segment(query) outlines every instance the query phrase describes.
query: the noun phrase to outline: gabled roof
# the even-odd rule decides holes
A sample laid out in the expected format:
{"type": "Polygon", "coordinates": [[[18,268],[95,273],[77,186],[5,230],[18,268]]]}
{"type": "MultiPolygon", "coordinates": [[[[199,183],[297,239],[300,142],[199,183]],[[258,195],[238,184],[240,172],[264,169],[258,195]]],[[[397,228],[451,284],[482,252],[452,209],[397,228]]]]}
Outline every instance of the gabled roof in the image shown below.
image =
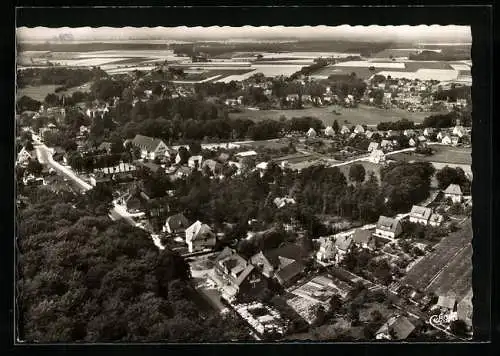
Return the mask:
{"type": "Polygon", "coordinates": [[[447,194],[458,195],[462,195],[462,192],[460,186],[456,184],[451,184],[445,189],[444,193],[447,194]]]}
{"type": "Polygon", "coordinates": [[[288,244],[281,247],[274,249],[260,252],[261,256],[265,258],[269,263],[269,264],[275,268],[283,268],[287,265],[291,263],[290,261],[300,261],[302,258],[302,251],[300,247],[296,245],[292,244],[288,244]]]}
{"type": "Polygon", "coordinates": [[[358,126],[357,124],[354,130],[359,133],[364,133],[365,131],[363,127],[363,126],[358,124],[358,126]]]}
{"type": "Polygon", "coordinates": [[[187,228],[186,232],[188,233],[192,233],[192,239],[195,240],[196,238],[201,236],[205,234],[213,234],[213,233],[211,229],[208,225],[201,223],[199,220],[197,221],[187,228]]]}
{"type": "Polygon", "coordinates": [[[405,339],[412,333],[415,327],[405,316],[401,316],[397,317],[391,317],[377,332],[377,334],[382,333],[389,334],[389,330],[393,330],[396,339],[400,340],[405,339]]]}
{"type": "Polygon", "coordinates": [[[259,169],[264,170],[268,168],[268,162],[261,162],[255,166],[257,167],[255,168],[259,169]]]}
{"type": "Polygon", "coordinates": [[[189,223],[187,219],[182,213],[178,213],[167,218],[165,223],[169,225],[171,229],[178,229],[182,227],[186,227],[189,223]]]}
{"type": "Polygon", "coordinates": [[[132,143],[136,146],[149,152],[154,152],[158,147],[162,143],[164,142],[160,139],[150,137],[137,134],[133,140],[132,139],[132,143]]]}
{"type": "Polygon", "coordinates": [[[353,240],[352,236],[339,236],[335,238],[335,244],[336,248],[340,250],[347,251],[353,242],[353,240]]]}
{"type": "Polygon", "coordinates": [[[377,142],[370,142],[369,146],[368,147],[369,152],[370,150],[374,150],[378,149],[379,145],[379,143],[377,142]]]}
{"type": "Polygon", "coordinates": [[[240,152],[236,154],[236,156],[241,157],[256,156],[257,154],[257,152],[253,150],[249,150],[251,151],[240,152]]]}
{"type": "Polygon", "coordinates": [[[432,211],[430,208],[414,205],[413,206],[410,213],[410,217],[414,217],[415,218],[428,220],[430,218],[432,211]]]}
{"type": "Polygon", "coordinates": [[[190,161],[202,161],[203,159],[204,158],[200,155],[194,155],[196,156],[192,156],[188,159],[188,163],[190,161]]]}
{"type": "Polygon", "coordinates": [[[380,216],[376,227],[378,229],[390,232],[396,232],[396,227],[397,229],[398,224],[400,224],[399,220],[383,216],[380,216]]]}
{"type": "Polygon", "coordinates": [[[429,222],[439,223],[443,221],[443,216],[439,214],[435,213],[430,216],[429,222]]]}
{"type": "Polygon", "coordinates": [[[380,144],[381,147],[386,147],[384,146],[392,145],[392,142],[388,140],[382,140],[380,144]]]}
{"type": "Polygon", "coordinates": [[[305,267],[305,266],[300,263],[301,262],[294,261],[282,268],[277,272],[276,273],[276,277],[282,281],[285,282],[289,281],[304,271],[305,267]]]}
{"type": "Polygon", "coordinates": [[[314,135],[316,135],[316,130],[315,132],[314,128],[310,128],[307,132],[308,137],[309,136],[314,135]]]}
{"type": "Polygon", "coordinates": [[[334,135],[335,133],[334,128],[333,130],[332,126],[328,126],[325,130],[325,135],[334,135]]]}
{"type": "Polygon", "coordinates": [[[357,228],[352,236],[353,241],[358,244],[367,244],[370,242],[372,235],[372,233],[368,230],[358,229],[357,228]]]}

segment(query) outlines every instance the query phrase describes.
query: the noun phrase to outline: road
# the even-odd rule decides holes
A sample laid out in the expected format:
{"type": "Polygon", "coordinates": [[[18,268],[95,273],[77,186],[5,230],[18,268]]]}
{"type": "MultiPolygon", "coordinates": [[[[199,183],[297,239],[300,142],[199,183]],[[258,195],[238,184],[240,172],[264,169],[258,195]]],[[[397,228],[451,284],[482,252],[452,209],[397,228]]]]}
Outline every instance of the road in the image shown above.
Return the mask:
{"type": "MultiPolygon", "coordinates": [[[[73,181],[85,192],[92,189],[92,186],[77,176],[69,167],[61,165],[61,164],[53,160],[52,155],[51,149],[45,145],[40,143],[38,136],[36,139],[34,137],[34,144],[37,156],[37,158],[41,164],[50,166],[58,172],[66,176],[73,181]]],[[[111,219],[115,220],[122,219],[131,225],[136,227],[136,223],[130,216],[122,207],[115,204],[115,205],[110,211],[109,215],[111,219]]]]}

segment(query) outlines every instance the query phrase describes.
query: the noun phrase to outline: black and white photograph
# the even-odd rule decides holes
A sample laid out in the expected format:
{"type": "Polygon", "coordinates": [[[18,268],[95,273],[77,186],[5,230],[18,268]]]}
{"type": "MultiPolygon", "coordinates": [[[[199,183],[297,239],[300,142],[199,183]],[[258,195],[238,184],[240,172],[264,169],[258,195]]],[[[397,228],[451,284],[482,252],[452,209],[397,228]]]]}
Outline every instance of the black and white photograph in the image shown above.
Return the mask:
{"type": "Polygon", "coordinates": [[[311,341],[348,342],[466,342],[474,339],[472,271],[472,85],[471,26],[460,25],[286,26],[16,27],[15,165],[16,237],[15,335],[18,343],[251,343],[311,341]]]}

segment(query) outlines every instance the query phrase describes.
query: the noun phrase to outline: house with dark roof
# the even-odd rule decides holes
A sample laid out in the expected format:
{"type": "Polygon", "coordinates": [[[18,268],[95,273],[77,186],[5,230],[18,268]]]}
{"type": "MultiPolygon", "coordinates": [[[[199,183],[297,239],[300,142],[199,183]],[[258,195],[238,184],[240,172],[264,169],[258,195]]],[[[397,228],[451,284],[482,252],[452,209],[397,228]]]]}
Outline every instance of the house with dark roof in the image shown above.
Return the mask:
{"type": "Polygon", "coordinates": [[[334,239],[329,237],[320,237],[318,240],[319,246],[318,251],[316,254],[316,259],[320,262],[328,263],[334,261],[335,257],[337,253],[337,249],[335,245],[334,239]]]}
{"type": "Polygon", "coordinates": [[[414,205],[413,206],[410,212],[409,217],[410,222],[426,225],[430,222],[429,221],[432,211],[430,208],[414,205]]]}
{"type": "Polygon", "coordinates": [[[392,240],[399,236],[402,232],[402,226],[399,220],[383,216],[380,216],[375,229],[374,236],[375,236],[392,240]]]}
{"type": "Polygon", "coordinates": [[[376,339],[397,340],[404,340],[415,330],[415,326],[409,321],[407,317],[403,316],[393,316],[387,320],[376,333],[376,339]]]}
{"type": "Polygon", "coordinates": [[[444,194],[445,198],[450,198],[454,203],[458,203],[462,202],[463,198],[463,194],[461,189],[459,185],[455,184],[451,184],[444,190],[444,194]]]}
{"type": "Polygon", "coordinates": [[[302,252],[299,246],[289,244],[282,247],[266,251],[262,251],[251,257],[250,261],[262,274],[268,278],[275,278],[280,284],[287,285],[296,280],[304,271],[305,267],[302,263],[302,252]]]}
{"type": "Polygon", "coordinates": [[[223,295],[230,300],[242,293],[252,295],[257,295],[264,289],[267,287],[267,282],[258,269],[230,248],[226,247],[216,258],[214,262],[214,274],[216,278],[220,283],[219,287],[223,290],[223,295]]]}
{"type": "Polygon", "coordinates": [[[189,253],[190,252],[198,251],[206,249],[210,249],[214,247],[216,243],[216,235],[208,225],[202,223],[198,220],[190,226],[185,230],[185,241],[188,246],[189,253]]]}
{"type": "Polygon", "coordinates": [[[368,230],[358,229],[356,229],[353,234],[352,237],[353,242],[356,246],[367,249],[372,249],[376,246],[374,244],[374,240],[372,237],[372,232],[368,230]]]}
{"type": "Polygon", "coordinates": [[[368,152],[371,152],[378,149],[379,147],[379,143],[377,142],[370,142],[370,143],[368,147],[368,152]]]}
{"type": "Polygon", "coordinates": [[[170,234],[175,234],[184,233],[186,229],[190,226],[189,222],[185,216],[181,213],[180,213],[167,217],[164,225],[162,229],[162,231],[170,234]]]}
{"type": "Polygon", "coordinates": [[[167,147],[165,143],[161,139],[155,138],[150,137],[137,134],[131,142],[135,147],[138,147],[141,151],[141,157],[153,160],[157,157],[161,158],[165,157],[167,151],[167,147]]]}
{"type": "Polygon", "coordinates": [[[336,263],[340,263],[342,261],[346,254],[350,252],[353,246],[353,240],[351,235],[337,235],[334,240],[334,242],[336,250],[335,261],[336,263]]]}

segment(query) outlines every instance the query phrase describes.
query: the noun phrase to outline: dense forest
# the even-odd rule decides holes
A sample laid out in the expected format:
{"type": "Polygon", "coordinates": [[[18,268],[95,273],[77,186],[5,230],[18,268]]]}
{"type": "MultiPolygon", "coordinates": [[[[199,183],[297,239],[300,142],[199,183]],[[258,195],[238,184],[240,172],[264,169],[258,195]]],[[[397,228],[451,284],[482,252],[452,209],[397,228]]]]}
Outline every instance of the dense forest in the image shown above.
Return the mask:
{"type": "Polygon", "coordinates": [[[67,88],[75,87],[90,81],[100,79],[98,78],[107,77],[107,73],[96,67],[92,69],[72,69],[57,67],[53,67],[49,68],[30,68],[17,71],[17,86],[21,88],[28,86],[46,85],[50,84],[57,85],[67,88]]]}
{"type": "Polygon", "coordinates": [[[159,251],[144,231],[121,222],[113,222],[105,215],[98,215],[91,206],[92,200],[67,194],[62,196],[40,188],[29,193],[29,204],[17,212],[18,279],[17,290],[20,339],[33,342],[124,342],[165,341],[206,342],[248,339],[248,333],[241,322],[232,314],[223,317],[209,310],[208,306],[193,302],[195,293],[190,284],[190,274],[188,266],[182,258],[169,250],[159,251]]]}

